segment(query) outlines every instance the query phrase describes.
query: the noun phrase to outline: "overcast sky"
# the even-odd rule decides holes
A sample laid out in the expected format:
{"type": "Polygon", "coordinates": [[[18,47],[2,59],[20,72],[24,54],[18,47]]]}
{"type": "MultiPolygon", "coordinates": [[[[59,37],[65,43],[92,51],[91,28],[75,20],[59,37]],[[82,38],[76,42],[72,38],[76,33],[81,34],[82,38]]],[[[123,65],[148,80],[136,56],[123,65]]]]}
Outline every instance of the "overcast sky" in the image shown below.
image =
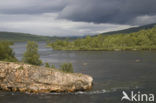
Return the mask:
{"type": "Polygon", "coordinates": [[[156,0],[0,0],[0,31],[22,32],[26,33],[30,33],[39,35],[60,36],[76,36],[91,35],[109,31],[116,30],[124,29],[129,27],[143,25],[152,23],[156,23],[156,0]]]}

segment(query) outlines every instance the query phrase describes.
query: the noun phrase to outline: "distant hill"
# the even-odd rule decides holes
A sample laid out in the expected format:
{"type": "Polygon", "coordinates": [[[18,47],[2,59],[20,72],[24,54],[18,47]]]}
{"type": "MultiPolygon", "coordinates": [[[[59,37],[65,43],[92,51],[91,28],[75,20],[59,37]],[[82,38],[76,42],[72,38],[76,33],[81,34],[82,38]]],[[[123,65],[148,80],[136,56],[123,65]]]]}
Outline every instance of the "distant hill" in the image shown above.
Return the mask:
{"type": "MultiPolygon", "coordinates": [[[[42,36],[36,35],[24,33],[8,32],[0,32],[0,40],[4,40],[17,41],[29,41],[27,40],[33,41],[31,40],[36,41],[51,41],[59,39],[60,40],[66,40],[64,39],[74,40],[78,38],[84,38],[87,36],[81,37],[58,37],[42,36]]],[[[144,26],[136,27],[131,28],[117,31],[108,32],[104,33],[100,33],[103,35],[119,34],[123,33],[125,34],[130,33],[137,32],[141,30],[144,30],[152,28],[156,25],[156,23],[153,24],[145,25],[144,26]]],[[[98,35],[95,35],[92,37],[96,36],[98,35]]]]}
{"type": "MultiPolygon", "coordinates": [[[[24,33],[9,32],[0,32],[0,40],[4,40],[15,41],[29,41],[27,40],[34,41],[44,41],[53,40],[57,40],[57,39],[61,40],[68,39],[66,37],[57,37],[43,36],[35,35],[24,33]]],[[[71,37],[69,39],[73,39],[76,37],[71,37]]]]}
{"type": "Polygon", "coordinates": [[[143,25],[145,26],[134,27],[122,30],[114,31],[104,33],[100,33],[103,35],[110,34],[120,34],[123,33],[121,34],[126,33],[130,33],[137,32],[144,29],[144,30],[152,28],[156,25],[156,23],[152,23],[154,24],[143,25]]]}

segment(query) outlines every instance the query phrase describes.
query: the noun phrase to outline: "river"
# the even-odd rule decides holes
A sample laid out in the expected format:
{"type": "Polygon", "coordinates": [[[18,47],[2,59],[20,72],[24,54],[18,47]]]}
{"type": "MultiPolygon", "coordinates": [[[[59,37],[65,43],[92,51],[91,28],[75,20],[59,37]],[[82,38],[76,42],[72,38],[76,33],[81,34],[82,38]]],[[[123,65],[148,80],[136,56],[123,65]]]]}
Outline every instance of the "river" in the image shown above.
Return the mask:
{"type": "MultiPolygon", "coordinates": [[[[73,93],[58,93],[38,94],[30,94],[15,92],[17,93],[2,91],[0,91],[0,103],[121,103],[121,99],[123,95],[121,91],[125,91],[128,95],[132,90],[136,93],[152,93],[156,95],[156,51],[57,51],[50,49],[52,48],[47,48],[45,42],[39,42],[39,51],[40,57],[44,63],[47,62],[50,64],[55,64],[58,69],[59,65],[66,62],[72,62],[75,72],[83,73],[91,75],[94,79],[93,89],[89,91],[81,91],[73,93]]],[[[12,47],[17,57],[20,61],[25,50],[26,43],[22,42],[18,42],[20,43],[15,43],[12,47]]]]}

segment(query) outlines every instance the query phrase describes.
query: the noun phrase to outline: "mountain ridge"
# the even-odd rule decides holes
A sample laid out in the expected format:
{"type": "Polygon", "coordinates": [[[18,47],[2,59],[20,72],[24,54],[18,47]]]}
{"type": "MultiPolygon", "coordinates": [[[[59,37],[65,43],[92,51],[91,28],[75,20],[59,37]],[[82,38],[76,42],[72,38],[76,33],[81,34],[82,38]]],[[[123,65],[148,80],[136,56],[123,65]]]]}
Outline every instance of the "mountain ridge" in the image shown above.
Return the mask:
{"type": "MultiPolygon", "coordinates": [[[[68,37],[62,37],[52,36],[48,36],[36,35],[28,33],[12,32],[4,31],[0,31],[0,40],[4,40],[15,41],[26,41],[30,40],[31,41],[48,41],[55,40],[60,39],[58,40],[63,40],[67,39],[72,40],[79,38],[85,38],[86,36],[83,37],[79,36],[81,37],[76,36],[68,37]]],[[[119,34],[123,34],[136,32],[141,30],[144,29],[146,30],[147,29],[153,28],[156,24],[156,23],[152,23],[154,24],[142,25],[144,26],[134,27],[130,28],[121,30],[108,32],[104,33],[99,33],[102,35],[106,35],[119,34]]],[[[99,34],[95,35],[92,37],[99,35],[99,34]]]]}
{"type": "Polygon", "coordinates": [[[29,41],[27,40],[33,41],[31,40],[36,41],[44,41],[55,40],[60,39],[58,40],[63,40],[69,38],[69,39],[73,39],[76,37],[63,37],[51,36],[47,36],[37,35],[26,33],[14,32],[0,31],[0,40],[16,41],[29,41]]]}
{"type": "Polygon", "coordinates": [[[153,24],[142,25],[144,26],[133,27],[126,29],[113,31],[102,33],[99,34],[103,35],[110,34],[108,35],[113,34],[117,34],[124,33],[122,34],[126,33],[130,33],[137,32],[143,29],[146,29],[144,30],[152,28],[156,25],[156,23],[151,23],[153,24]]]}

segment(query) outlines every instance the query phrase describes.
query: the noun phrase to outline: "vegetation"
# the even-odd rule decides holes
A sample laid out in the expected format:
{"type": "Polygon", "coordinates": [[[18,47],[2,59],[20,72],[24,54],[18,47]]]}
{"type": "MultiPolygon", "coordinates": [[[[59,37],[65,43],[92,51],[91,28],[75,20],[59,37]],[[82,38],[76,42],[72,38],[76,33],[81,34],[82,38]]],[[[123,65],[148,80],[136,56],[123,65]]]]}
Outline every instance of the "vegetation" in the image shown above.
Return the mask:
{"type": "Polygon", "coordinates": [[[55,68],[55,65],[53,64],[52,63],[51,68],[55,68]]]}
{"type": "Polygon", "coordinates": [[[61,67],[61,71],[71,73],[73,73],[73,68],[72,63],[65,63],[60,66],[61,67]]]}
{"type": "Polygon", "coordinates": [[[21,66],[17,69],[22,70],[25,68],[22,66],[21,66]]]}
{"type": "MultiPolygon", "coordinates": [[[[68,73],[73,73],[74,72],[73,68],[72,63],[63,63],[65,64],[61,64],[59,69],[58,70],[68,73]]],[[[45,67],[50,68],[53,68],[54,70],[55,66],[54,64],[50,65],[52,66],[50,67],[49,63],[46,62],[45,65],[45,67]]]]}
{"type": "Polygon", "coordinates": [[[26,49],[26,52],[24,54],[23,61],[30,64],[37,65],[41,65],[42,63],[43,62],[39,59],[40,57],[38,53],[38,44],[36,42],[32,41],[28,41],[26,49]]]}
{"type": "MultiPolygon", "coordinates": [[[[32,41],[28,41],[26,48],[26,51],[23,56],[23,62],[34,65],[41,65],[42,63],[43,62],[39,59],[40,57],[38,53],[38,44],[36,42],[32,41]]],[[[13,45],[13,42],[4,41],[0,41],[0,60],[5,61],[9,61],[13,62],[17,61],[17,60],[14,55],[14,53],[12,49],[11,47],[10,49],[10,45],[13,45]]],[[[68,72],[73,73],[73,67],[71,63],[65,63],[61,65],[60,66],[60,70],[64,72],[68,72]]],[[[55,68],[55,66],[53,63],[50,67],[49,63],[45,63],[45,67],[51,68],[55,68]]],[[[21,66],[17,69],[22,70],[24,69],[23,66],[21,66]]]]}
{"type": "Polygon", "coordinates": [[[0,41],[0,60],[5,61],[9,61],[13,62],[17,61],[17,60],[11,47],[10,49],[10,46],[14,44],[12,42],[4,41],[0,41]]]}
{"type": "Polygon", "coordinates": [[[79,39],[72,41],[65,40],[61,41],[62,40],[58,40],[55,42],[54,42],[47,44],[53,48],[53,49],[58,50],[156,50],[156,26],[152,28],[151,29],[141,30],[137,32],[133,33],[123,34],[105,35],[106,36],[101,35],[95,36],[97,37],[93,37],[87,36],[87,37],[83,39],[79,39]]]}
{"type": "Polygon", "coordinates": [[[15,41],[29,41],[27,40],[33,41],[31,40],[36,41],[45,41],[51,39],[52,39],[52,38],[44,36],[39,36],[30,34],[22,33],[8,32],[0,32],[0,40],[4,40],[15,41]]]}
{"type": "Polygon", "coordinates": [[[50,67],[49,63],[45,63],[45,67],[49,67],[48,68],[50,67]]]}
{"type": "Polygon", "coordinates": [[[45,63],[45,67],[51,68],[55,68],[55,65],[53,63],[50,67],[49,63],[45,63]]]}

